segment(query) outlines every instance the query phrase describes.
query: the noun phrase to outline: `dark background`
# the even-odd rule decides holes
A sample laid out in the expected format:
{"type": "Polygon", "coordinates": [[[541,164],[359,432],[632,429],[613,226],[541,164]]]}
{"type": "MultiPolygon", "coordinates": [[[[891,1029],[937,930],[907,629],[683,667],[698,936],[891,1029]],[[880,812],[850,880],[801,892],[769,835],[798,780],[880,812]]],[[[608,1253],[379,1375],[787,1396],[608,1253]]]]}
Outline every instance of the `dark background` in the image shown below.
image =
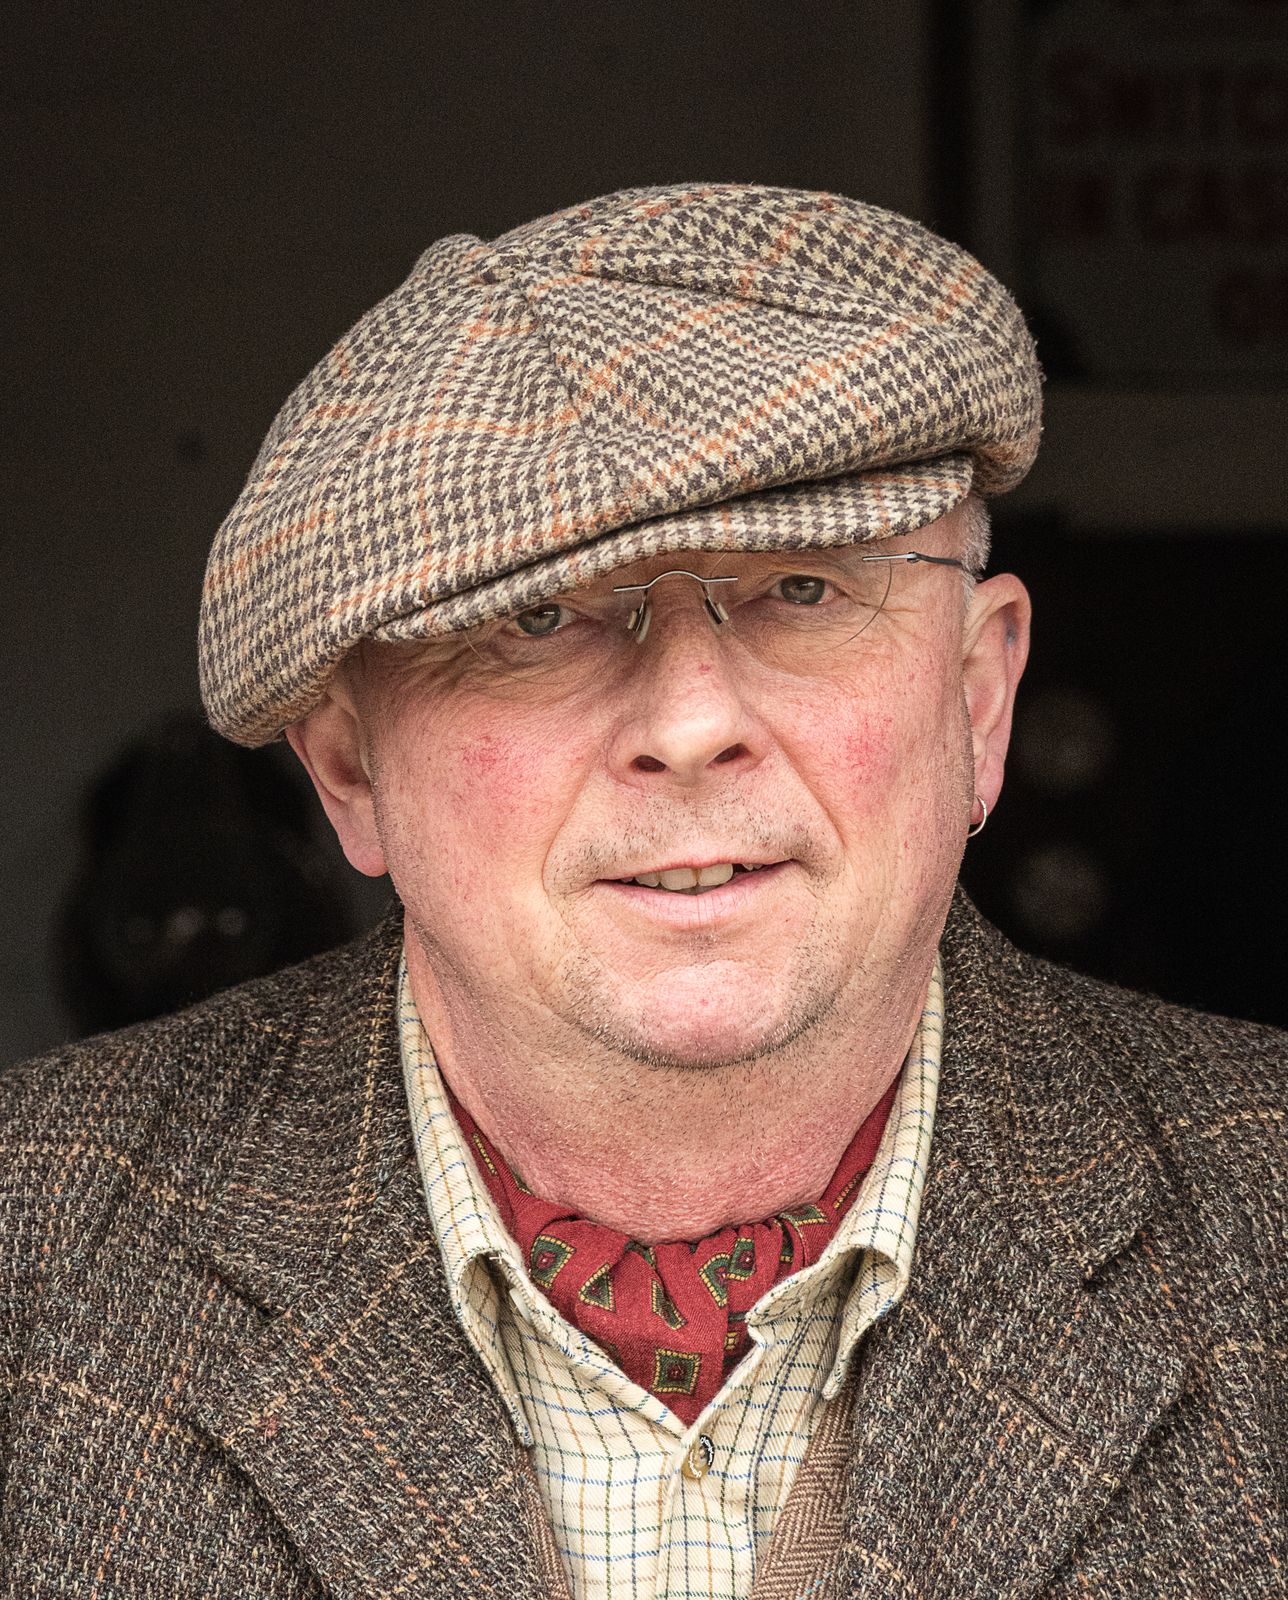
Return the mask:
{"type": "MultiPolygon", "coordinates": [[[[1007,6],[851,1],[797,5],[553,3],[142,4],[28,7],[19,17],[3,114],[10,224],[4,288],[9,340],[3,423],[7,513],[0,578],[7,781],[0,802],[0,1063],[87,1027],[108,910],[146,877],[160,924],[183,933],[203,895],[240,948],[288,859],[286,902],[316,939],[374,916],[384,891],[338,878],[320,830],[296,814],[274,752],[260,757],[272,781],[223,764],[171,720],[197,706],[194,635],[203,558],[279,403],[337,336],[402,278],[427,242],[453,230],[489,236],[545,211],[622,186],[699,179],[744,180],[837,190],[909,213],[973,246],[1024,295],[1033,262],[1000,247],[997,217],[1029,217],[1049,186],[1017,159],[1005,184],[982,155],[1020,84],[1025,62],[1002,59],[990,81],[988,27],[1007,6]],[[236,893],[212,886],[249,805],[268,818],[262,854],[227,867],[236,893]]],[[[1285,883],[1279,748],[1283,736],[1288,316],[1274,299],[1257,343],[1256,382],[1183,370],[1124,381],[1071,358],[1068,328],[1097,307],[1030,306],[1055,382],[1044,457],[1025,491],[996,507],[998,559],[1030,582],[1039,617],[1003,803],[968,855],[967,878],[983,907],[1019,942],[1097,972],[1209,1008],[1288,1023],[1280,909],[1285,883]]],[[[1180,124],[1148,135],[1179,148],[1197,136],[1180,124]]],[[[147,918],[135,907],[124,943],[147,944],[147,918]]],[[[1285,8],[1262,0],[1255,21],[1274,32],[1285,8]]],[[[287,959],[294,949],[264,936],[260,956],[287,959]]]]}

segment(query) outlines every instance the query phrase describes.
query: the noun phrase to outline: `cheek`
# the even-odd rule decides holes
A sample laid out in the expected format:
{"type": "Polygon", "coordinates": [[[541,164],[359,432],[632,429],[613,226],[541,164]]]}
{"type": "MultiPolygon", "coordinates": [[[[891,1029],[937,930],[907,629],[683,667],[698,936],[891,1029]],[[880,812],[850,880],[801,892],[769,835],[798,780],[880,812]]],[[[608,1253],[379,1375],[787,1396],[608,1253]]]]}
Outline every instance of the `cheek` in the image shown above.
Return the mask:
{"type": "Polygon", "coordinates": [[[923,751],[922,729],[911,720],[902,696],[888,694],[877,700],[839,701],[828,716],[817,721],[813,730],[814,748],[825,753],[828,764],[834,768],[838,784],[850,792],[859,806],[876,810],[889,804],[890,793],[914,770],[923,751]]]}
{"type": "Polygon", "coordinates": [[[845,780],[862,788],[879,787],[895,764],[892,743],[895,730],[895,719],[888,712],[874,711],[844,729],[837,745],[839,764],[845,780]]]}
{"type": "Polygon", "coordinates": [[[902,803],[919,812],[927,805],[927,791],[936,792],[944,785],[946,769],[954,764],[960,743],[961,712],[952,696],[951,685],[937,675],[913,671],[877,695],[837,696],[830,704],[797,721],[797,728],[808,729],[808,744],[815,770],[824,769],[834,800],[844,806],[847,815],[873,824],[899,810],[902,803]]]}
{"type": "Polygon", "coordinates": [[[529,743],[518,736],[483,733],[465,739],[456,749],[444,751],[444,784],[457,809],[464,815],[475,819],[499,813],[504,818],[526,814],[532,806],[534,760],[536,753],[529,743]]]}
{"type": "Polygon", "coordinates": [[[585,754],[549,727],[516,719],[503,729],[480,728],[475,721],[437,730],[436,737],[421,744],[429,753],[423,769],[427,827],[449,851],[462,886],[468,887],[480,861],[487,860],[502,866],[540,868],[554,836],[573,803],[585,754]]]}
{"type": "Polygon", "coordinates": [[[543,823],[555,828],[575,791],[587,755],[570,741],[555,737],[550,728],[524,725],[502,733],[484,732],[471,735],[445,754],[446,779],[454,806],[464,822],[472,823],[492,851],[505,847],[507,830],[512,830],[515,843],[542,831],[543,823]]]}

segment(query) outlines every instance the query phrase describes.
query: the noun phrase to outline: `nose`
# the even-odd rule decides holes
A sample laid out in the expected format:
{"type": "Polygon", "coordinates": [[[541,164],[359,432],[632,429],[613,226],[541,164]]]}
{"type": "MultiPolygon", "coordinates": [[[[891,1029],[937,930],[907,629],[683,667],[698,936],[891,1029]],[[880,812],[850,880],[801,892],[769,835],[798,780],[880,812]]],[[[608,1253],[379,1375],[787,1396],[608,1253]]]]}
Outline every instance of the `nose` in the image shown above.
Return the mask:
{"type": "Polygon", "coordinates": [[[653,786],[664,782],[692,788],[717,770],[725,774],[754,767],[764,756],[769,736],[752,709],[746,683],[740,680],[722,629],[714,628],[701,606],[685,595],[680,604],[656,605],[646,642],[638,647],[626,710],[613,738],[612,764],[624,780],[653,786]]]}

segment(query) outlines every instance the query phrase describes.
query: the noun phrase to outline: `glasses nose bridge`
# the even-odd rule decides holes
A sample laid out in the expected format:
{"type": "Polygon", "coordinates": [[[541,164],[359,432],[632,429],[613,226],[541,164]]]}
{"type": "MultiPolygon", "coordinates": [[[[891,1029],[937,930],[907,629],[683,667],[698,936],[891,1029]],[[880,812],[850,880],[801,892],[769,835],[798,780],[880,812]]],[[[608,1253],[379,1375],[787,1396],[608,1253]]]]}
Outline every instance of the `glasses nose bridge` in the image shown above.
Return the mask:
{"type": "Polygon", "coordinates": [[[701,781],[711,767],[730,775],[760,758],[756,723],[737,664],[724,647],[735,631],[727,610],[715,597],[733,589],[738,577],[709,577],[683,569],[668,569],[642,584],[618,586],[613,598],[641,614],[632,630],[630,616],[621,619],[616,660],[633,686],[615,738],[614,751],[622,773],[634,781],[677,783],[686,789],[701,781]],[[657,604],[668,614],[649,639],[649,648],[641,649],[657,604]],[[682,584],[668,581],[676,577],[690,580],[682,584]]]}
{"type": "Polygon", "coordinates": [[[719,598],[718,586],[732,585],[738,581],[735,575],[720,575],[704,576],[683,568],[665,570],[643,584],[614,586],[613,592],[629,607],[625,622],[626,630],[632,635],[636,643],[642,645],[648,635],[656,607],[654,592],[657,586],[671,579],[682,578],[698,586],[703,610],[714,629],[723,629],[729,622],[729,612],[719,598]]]}

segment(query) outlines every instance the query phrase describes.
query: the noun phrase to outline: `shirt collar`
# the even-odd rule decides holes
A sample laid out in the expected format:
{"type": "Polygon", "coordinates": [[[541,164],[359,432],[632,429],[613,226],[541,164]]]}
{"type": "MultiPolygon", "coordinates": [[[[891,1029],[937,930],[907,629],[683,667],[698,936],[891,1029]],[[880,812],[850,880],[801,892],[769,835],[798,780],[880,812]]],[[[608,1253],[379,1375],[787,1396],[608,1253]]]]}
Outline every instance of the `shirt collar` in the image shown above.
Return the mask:
{"type": "Polygon", "coordinates": [[[849,1211],[818,1261],[767,1291],[748,1318],[750,1330],[809,1308],[857,1263],[857,1272],[845,1299],[836,1356],[822,1389],[825,1399],[839,1393],[853,1350],[867,1328],[900,1301],[910,1281],[917,1228],[928,1167],[939,1081],[944,1009],[942,969],[937,956],[917,1027],[903,1066],[895,1096],[877,1154],[849,1211]]]}
{"type": "MultiPolygon", "coordinates": [[[[749,1316],[747,1325],[759,1342],[772,1337],[776,1322],[805,1313],[838,1284],[857,1259],[858,1269],[845,1300],[836,1356],[822,1389],[826,1398],[839,1391],[852,1351],[866,1328],[899,1301],[909,1281],[936,1106],[943,1027],[943,983],[938,958],[877,1154],[848,1213],[818,1261],[766,1292],[749,1316]]],[[[499,1332],[500,1286],[486,1269],[489,1263],[538,1327],[558,1316],[528,1277],[518,1246],[506,1229],[476,1167],[476,1159],[450,1110],[445,1087],[413,999],[404,956],[399,977],[399,1030],[402,1061],[418,1159],[430,1217],[442,1253],[453,1306],[512,1415],[520,1437],[528,1442],[529,1430],[499,1332]]]]}

